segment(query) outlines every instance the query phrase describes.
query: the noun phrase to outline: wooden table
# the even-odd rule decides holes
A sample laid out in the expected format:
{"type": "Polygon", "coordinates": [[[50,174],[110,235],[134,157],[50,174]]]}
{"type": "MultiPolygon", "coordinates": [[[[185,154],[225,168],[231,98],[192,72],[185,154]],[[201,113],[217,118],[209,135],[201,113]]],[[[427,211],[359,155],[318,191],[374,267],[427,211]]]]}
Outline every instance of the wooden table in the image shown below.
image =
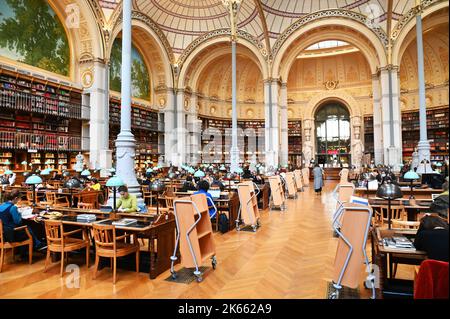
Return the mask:
{"type": "MultiPolygon", "coordinates": [[[[170,268],[170,256],[172,256],[175,245],[175,219],[173,214],[167,209],[160,208],[160,214],[156,215],[155,210],[151,209],[149,213],[117,213],[116,215],[94,209],[93,210],[69,208],[58,208],[49,209],[52,211],[58,211],[64,214],[61,220],[63,224],[81,227],[92,227],[93,223],[103,224],[104,223],[110,224],[115,218],[137,218],[139,223],[127,226],[123,226],[115,225],[116,229],[129,232],[136,233],[138,238],[144,238],[149,240],[148,252],[149,254],[149,277],[153,279],[170,268]],[[84,222],[76,219],[78,214],[95,214],[97,218],[96,222],[84,222]]],[[[37,207],[38,211],[43,207],[37,207]]],[[[91,246],[95,249],[95,243],[91,246]]]]}
{"type": "Polygon", "coordinates": [[[426,252],[413,249],[406,249],[390,248],[383,245],[383,239],[387,237],[391,237],[395,235],[403,235],[409,237],[412,241],[417,231],[416,230],[402,229],[381,229],[377,227],[372,229],[371,243],[372,253],[372,263],[378,265],[380,272],[380,288],[382,292],[390,279],[392,281],[392,264],[394,263],[416,265],[420,265],[422,261],[426,259],[426,252]]]}
{"type": "MultiPolygon", "coordinates": [[[[439,194],[443,192],[443,189],[434,189],[429,188],[425,189],[413,189],[413,193],[412,193],[416,199],[430,199],[432,194],[439,194]]],[[[362,187],[357,187],[355,190],[355,196],[366,197],[372,197],[376,195],[377,190],[367,190],[366,188],[362,187]]],[[[409,187],[401,187],[401,190],[403,195],[407,195],[408,197],[411,195],[411,191],[409,187]]]]}

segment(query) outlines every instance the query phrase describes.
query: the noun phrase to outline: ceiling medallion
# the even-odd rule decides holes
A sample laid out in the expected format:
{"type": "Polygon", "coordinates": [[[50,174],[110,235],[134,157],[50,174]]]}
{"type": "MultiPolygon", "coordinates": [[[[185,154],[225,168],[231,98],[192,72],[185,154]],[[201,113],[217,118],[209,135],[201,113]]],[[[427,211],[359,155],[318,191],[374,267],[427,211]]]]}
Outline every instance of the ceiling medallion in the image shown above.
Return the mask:
{"type": "Polygon", "coordinates": [[[327,90],[333,90],[337,89],[339,82],[340,81],[336,80],[334,81],[328,81],[324,82],[324,85],[327,90]]]}

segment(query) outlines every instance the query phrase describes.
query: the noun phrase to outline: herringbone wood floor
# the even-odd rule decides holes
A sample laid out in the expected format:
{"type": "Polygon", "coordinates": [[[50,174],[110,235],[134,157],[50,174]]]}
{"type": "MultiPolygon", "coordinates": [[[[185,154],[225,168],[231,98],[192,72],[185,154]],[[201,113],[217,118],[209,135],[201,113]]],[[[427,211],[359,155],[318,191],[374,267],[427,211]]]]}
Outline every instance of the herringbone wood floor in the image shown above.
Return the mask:
{"type": "MultiPolygon", "coordinates": [[[[68,274],[61,278],[59,274],[59,263],[56,263],[44,274],[44,258],[39,257],[31,266],[24,262],[11,263],[10,253],[0,276],[0,298],[183,298],[257,298],[261,299],[274,298],[326,298],[327,283],[331,277],[337,241],[332,235],[331,216],[335,203],[331,196],[335,183],[327,181],[322,196],[317,196],[311,188],[306,188],[296,200],[288,200],[286,212],[273,211],[262,211],[262,226],[257,233],[231,231],[225,234],[215,234],[218,264],[216,270],[207,270],[201,283],[194,282],[190,284],[171,283],[164,280],[171,274],[168,270],[153,281],[144,273],[137,273],[118,269],[118,281],[116,285],[112,285],[112,274],[109,268],[103,268],[96,280],[91,279],[93,268],[87,269],[83,260],[69,259],[69,262],[75,262],[81,265],[80,288],[67,288],[66,281],[68,274]]],[[[397,277],[408,279],[413,278],[413,268],[409,266],[399,266],[397,277]]],[[[368,297],[368,292],[361,286],[360,290],[362,297],[368,297]]]]}

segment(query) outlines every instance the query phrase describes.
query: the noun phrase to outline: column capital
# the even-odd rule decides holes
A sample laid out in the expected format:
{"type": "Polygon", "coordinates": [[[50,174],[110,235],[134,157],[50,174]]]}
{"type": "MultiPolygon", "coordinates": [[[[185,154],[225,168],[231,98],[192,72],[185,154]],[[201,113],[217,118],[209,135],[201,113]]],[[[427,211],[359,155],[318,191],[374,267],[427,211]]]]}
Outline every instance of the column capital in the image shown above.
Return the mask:
{"type": "Polygon", "coordinates": [[[287,83],[286,82],[282,82],[281,84],[281,88],[283,89],[287,89],[287,83]]]}
{"type": "Polygon", "coordinates": [[[377,75],[384,71],[394,71],[399,72],[399,66],[391,64],[389,64],[383,67],[378,67],[377,70],[377,75]]]}

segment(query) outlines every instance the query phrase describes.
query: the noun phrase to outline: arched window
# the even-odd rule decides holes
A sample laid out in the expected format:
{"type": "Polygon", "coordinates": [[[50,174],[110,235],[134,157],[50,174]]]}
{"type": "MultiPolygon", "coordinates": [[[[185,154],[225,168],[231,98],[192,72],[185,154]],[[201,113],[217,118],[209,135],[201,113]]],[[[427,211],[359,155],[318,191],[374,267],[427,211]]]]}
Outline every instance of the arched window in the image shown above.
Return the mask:
{"type": "Polygon", "coordinates": [[[68,40],[63,25],[53,10],[45,0],[0,0],[0,55],[10,59],[24,63],[66,76],[69,76],[70,68],[70,52],[68,40]]]}
{"type": "MultiPolygon", "coordinates": [[[[150,76],[147,67],[141,54],[133,45],[132,48],[132,88],[132,96],[139,99],[150,100],[150,76]]],[[[116,37],[111,52],[110,82],[110,89],[114,91],[121,92],[121,74],[122,52],[122,39],[116,37]]]]}
{"type": "Polygon", "coordinates": [[[351,142],[350,125],[350,115],[347,109],[342,104],[335,102],[331,102],[325,104],[318,109],[315,116],[316,138],[316,156],[318,163],[328,167],[337,166],[350,163],[350,146],[351,142]]]}

